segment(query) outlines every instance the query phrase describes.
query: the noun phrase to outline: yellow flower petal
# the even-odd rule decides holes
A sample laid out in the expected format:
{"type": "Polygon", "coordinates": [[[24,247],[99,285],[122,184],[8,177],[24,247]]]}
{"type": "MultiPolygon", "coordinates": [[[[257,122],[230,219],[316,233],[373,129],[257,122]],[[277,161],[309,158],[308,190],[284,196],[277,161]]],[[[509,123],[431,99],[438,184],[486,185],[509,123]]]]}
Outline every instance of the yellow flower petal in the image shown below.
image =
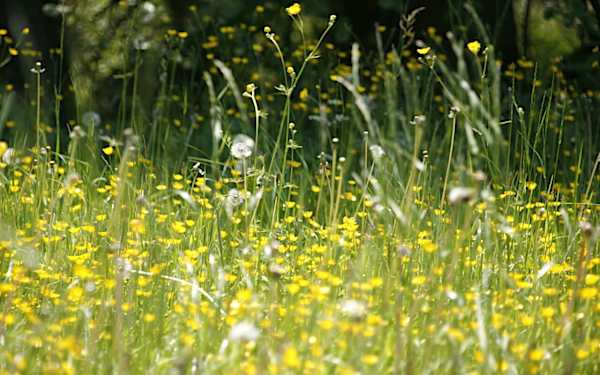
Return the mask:
{"type": "Polygon", "coordinates": [[[295,16],[300,14],[302,10],[302,8],[300,4],[299,3],[295,3],[290,6],[291,7],[286,8],[286,12],[287,12],[289,16],[295,16]]]}
{"type": "Polygon", "coordinates": [[[429,47],[425,47],[417,49],[417,53],[421,55],[426,55],[430,52],[431,48],[429,47]]]}
{"type": "Polygon", "coordinates": [[[470,52],[476,55],[478,54],[481,48],[481,45],[479,41],[472,41],[467,44],[467,47],[470,52]]]}
{"type": "Polygon", "coordinates": [[[111,155],[114,153],[114,148],[112,146],[108,146],[102,149],[103,153],[110,156],[111,155]]]}

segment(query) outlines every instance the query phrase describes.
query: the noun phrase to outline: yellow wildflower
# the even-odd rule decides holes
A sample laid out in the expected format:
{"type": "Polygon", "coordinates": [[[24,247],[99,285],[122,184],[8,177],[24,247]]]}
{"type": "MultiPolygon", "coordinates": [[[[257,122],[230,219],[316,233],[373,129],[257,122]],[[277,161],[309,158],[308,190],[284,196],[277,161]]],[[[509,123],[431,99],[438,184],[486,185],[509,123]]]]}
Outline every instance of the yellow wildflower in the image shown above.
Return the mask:
{"type": "Polygon", "coordinates": [[[579,348],[581,349],[579,349],[577,350],[576,355],[578,359],[582,360],[588,358],[590,353],[588,350],[579,348]]]}
{"type": "Polygon", "coordinates": [[[411,283],[412,285],[419,286],[423,285],[426,281],[427,280],[425,276],[420,275],[412,278],[411,283]]]}
{"type": "Polygon", "coordinates": [[[112,146],[108,146],[102,149],[103,153],[109,156],[113,154],[114,152],[114,148],[112,146]]]}
{"type": "Polygon", "coordinates": [[[421,55],[426,55],[430,52],[431,48],[429,47],[425,47],[417,49],[417,53],[421,55]]]}
{"type": "Polygon", "coordinates": [[[302,6],[298,3],[295,3],[290,6],[291,7],[286,8],[286,12],[287,12],[289,16],[295,16],[300,14],[302,10],[302,6]]]}
{"type": "MultiPolygon", "coordinates": [[[[593,274],[589,274],[585,276],[585,284],[589,286],[596,284],[600,279],[600,276],[593,274]]],[[[0,153],[1,155],[1,150],[0,153]]]]}
{"type": "Polygon", "coordinates": [[[283,362],[286,367],[291,368],[299,368],[301,364],[301,362],[297,351],[293,346],[289,346],[285,351],[283,355],[283,362]]]}
{"type": "Polygon", "coordinates": [[[541,361],[543,358],[545,354],[545,351],[542,349],[538,348],[533,350],[529,353],[529,359],[533,361],[541,361]]]}
{"type": "Polygon", "coordinates": [[[480,42],[475,40],[476,41],[469,42],[467,45],[467,49],[472,53],[476,56],[479,52],[481,48],[481,46],[480,42]]]}
{"type": "Polygon", "coordinates": [[[373,365],[377,363],[378,362],[378,358],[376,355],[370,354],[368,354],[363,356],[362,355],[361,360],[362,362],[367,365],[373,365]]]}
{"type": "Polygon", "coordinates": [[[592,287],[586,287],[580,290],[580,297],[585,300],[588,300],[593,299],[597,296],[598,292],[596,288],[592,287]]]}

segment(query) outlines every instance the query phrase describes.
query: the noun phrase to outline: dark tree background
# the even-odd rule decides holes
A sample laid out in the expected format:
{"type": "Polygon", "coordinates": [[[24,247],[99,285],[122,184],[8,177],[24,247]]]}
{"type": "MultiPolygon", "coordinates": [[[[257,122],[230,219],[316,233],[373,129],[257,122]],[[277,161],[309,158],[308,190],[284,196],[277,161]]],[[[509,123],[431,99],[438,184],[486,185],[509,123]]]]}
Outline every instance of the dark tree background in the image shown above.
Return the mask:
{"type": "MultiPolygon", "coordinates": [[[[138,52],[130,52],[122,44],[138,45],[147,41],[160,46],[153,52],[144,52],[143,82],[138,83],[144,93],[154,93],[161,76],[155,72],[166,64],[166,56],[172,53],[162,42],[167,29],[189,32],[193,45],[202,45],[210,34],[227,25],[254,24],[258,27],[272,22],[284,40],[292,37],[292,27],[283,10],[292,1],[202,0],[158,0],[152,1],[118,0],[2,0],[0,4],[0,28],[8,28],[11,43],[19,46],[20,55],[0,69],[0,81],[11,83],[17,92],[24,92],[34,78],[29,69],[40,59],[46,68],[45,81],[55,83],[54,94],[60,96],[60,118],[55,120],[63,124],[77,117],[75,102],[84,109],[93,105],[101,112],[116,115],[121,87],[119,79],[127,80],[131,71],[123,67],[135,60],[138,52]],[[257,6],[265,7],[264,16],[256,13],[257,6]],[[29,33],[23,35],[25,27],[29,33]]],[[[584,88],[596,89],[600,82],[592,78],[597,72],[589,70],[589,62],[600,39],[600,0],[488,0],[482,1],[440,0],[302,0],[302,14],[308,27],[327,18],[329,14],[337,14],[339,21],[331,37],[339,49],[348,51],[353,42],[358,41],[363,51],[375,51],[375,24],[386,26],[386,48],[394,47],[399,41],[399,22],[403,16],[420,7],[415,26],[416,38],[427,40],[426,30],[433,27],[441,37],[450,30],[462,40],[485,39],[478,21],[465,5],[470,5],[478,15],[489,41],[496,46],[497,55],[507,63],[528,57],[542,64],[561,58],[563,62],[562,69],[584,88]],[[550,35],[546,21],[553,22],[552,30],[558,37],[550,35]]],[[[181,79],[191,79],[202,85],[202,72],[212,66],[212,62],[187,56],[192,63],[181,65],[191,73],[182,75],[181,79]]],[[[253,40],[247,38],[246,45],[252,44],[253,40]]]]}

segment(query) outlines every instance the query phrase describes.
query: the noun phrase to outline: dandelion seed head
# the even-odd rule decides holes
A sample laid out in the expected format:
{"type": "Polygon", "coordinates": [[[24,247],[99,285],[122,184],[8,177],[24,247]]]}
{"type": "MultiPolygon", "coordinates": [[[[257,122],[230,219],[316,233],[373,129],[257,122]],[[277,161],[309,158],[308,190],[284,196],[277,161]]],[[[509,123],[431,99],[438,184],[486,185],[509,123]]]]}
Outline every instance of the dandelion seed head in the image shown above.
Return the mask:
{"type": "Polygon", "coordinates": [[[141,4],[141,9],[143,13],[142,22],[147,23],[151,21],[155,18],[157,8],[156,5],[151,2],[147,1],[146,1],[141,4]]]}
{"type": "Polygon", "coordinates": [[[243,134],[239,134],[234,137],[232,142],[231,149],[231,154],[235,159],[242,160],[249,158],[252,154],[254,149],[255,144],[253,139],[243,134]]]}
{"type": "Polygon", "coordinates": [[[87,126],[94,127],[98,127],[101,123],[101,117],[97,112],[91,111],[86,111],[82,116],[82,123],[87,126]]]}
{"type": "Polygon", "coordinates": [[[243,321],[236,324],[232,327],[228,337],[231,341],[238,342],[245,342],[256,341],[260,335],[260,331],[256,327],[255,325],[247,321],[243,321]]]}
{"type": "Polygon", "coordinates": [[[71,139],[76,140],[78,140],[84,138],[86,135],[86,133],[81,126],[77,125],[72,130],[69,135],[71,139]]]}
{"type": "Polygon", "coordinates": [[[64,4],[45,3],[42,7],[42,11],[46,16],[55,18],[64,15],[68,14],[72,9],[73,8],[69,6],[64,4]]]}
{"type": "Polygon", "coordinates": [[[342,301],[339,308],[342,314],[352,319],[360,319],[364,317],[367,313],[367,309],[366,304],[362,302],[354,299],[347,299],[342,301]]]}
{"type": "Polygon", "coordinates": [[[372,156],[375,160],[378,160],[382,158],[385,154],[385,152],[381,146],[377,145],[371,145],[369,148],[370,151],[372,156]]]}
{"type": "Polygon", "coordinates": [[[465,187],[455,187],[450,190],[448,197],[448,202],[453,205],[460,203],[466,203],[471,201],[475,198],[476,194],[476,190],[471,188],[465,187]]]}

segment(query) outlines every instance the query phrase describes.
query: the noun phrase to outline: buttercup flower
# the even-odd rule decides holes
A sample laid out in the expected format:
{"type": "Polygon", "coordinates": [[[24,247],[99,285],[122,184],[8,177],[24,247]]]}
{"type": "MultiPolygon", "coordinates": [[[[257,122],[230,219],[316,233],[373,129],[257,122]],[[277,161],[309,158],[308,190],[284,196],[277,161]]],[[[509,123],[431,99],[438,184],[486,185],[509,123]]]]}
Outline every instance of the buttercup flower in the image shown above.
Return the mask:
{"type": "Polygon", "coordinates": [[[0,156],[2,156],[7,149],[8,151],[8,144],[6,142],[2,141],[0,141],[0,156]]]}
{"type": "Polygon", "coordinates": [[[472,53],[476,56],[479,52],[481,48],[481,45],[479,41],[472,41],[467,44],[467,49],[472,53]]]}
{"type": "Polygon", "coordinates": [[[417,49],[417,53],[421,55],[426,55],[430,52],[431,48],[429,47],[425,47],[417,49]]]}
{"type": "Polygon", "coordinates": [[[299,3],[295,3],[290,6],[291,7],[286,8],[286,12],[287,12],[289,16],[295,16],[300,14],[302,10],[302,8],[300,4],[299,3]]]}

